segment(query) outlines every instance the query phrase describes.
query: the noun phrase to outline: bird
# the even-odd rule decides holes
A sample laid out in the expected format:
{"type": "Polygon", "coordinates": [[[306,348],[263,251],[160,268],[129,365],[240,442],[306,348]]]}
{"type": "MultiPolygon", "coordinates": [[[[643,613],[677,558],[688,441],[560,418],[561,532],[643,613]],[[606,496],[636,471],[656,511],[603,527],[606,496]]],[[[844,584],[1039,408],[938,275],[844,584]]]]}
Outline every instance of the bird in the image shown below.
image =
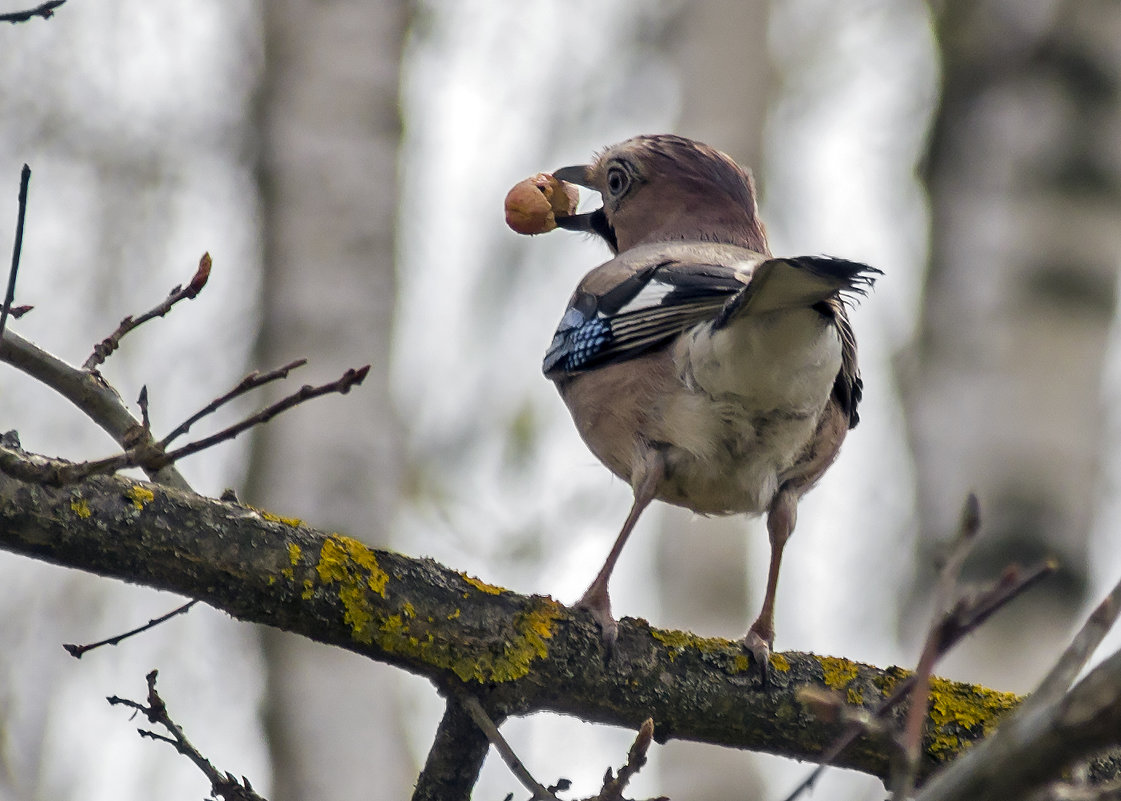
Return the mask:
{"type": "Polygon", "coordinates": [[[555,217],[558,228],[591,234],[605,242],[614,257],[588,272],[575,289],[544,358],[543,373],[554,383],[587,447],[610,471],[630,484],[634,501],[605,562],[576,605],[592,614],[610,655],[619,634],[608,591],[612,571],[641,514],[656,499],[704,515],[765,515],[771,555],[762,607],[741,642],[766,676],[774,637],[775,596],[782,553],[795,527],[798,501],[832,465],[848,431],[856,425],[863,386],[857,364],[857,346],[847,313],[852,300],[866,293],[881,271],[865,264],[827,256],[773,258],[758,214],[753,177],[729,156],[705,144],[673,134],[639,135],[601,151],[591,164],[558,168],[554,178],[598,192],[603,204],[592,211],[555,217]]]}

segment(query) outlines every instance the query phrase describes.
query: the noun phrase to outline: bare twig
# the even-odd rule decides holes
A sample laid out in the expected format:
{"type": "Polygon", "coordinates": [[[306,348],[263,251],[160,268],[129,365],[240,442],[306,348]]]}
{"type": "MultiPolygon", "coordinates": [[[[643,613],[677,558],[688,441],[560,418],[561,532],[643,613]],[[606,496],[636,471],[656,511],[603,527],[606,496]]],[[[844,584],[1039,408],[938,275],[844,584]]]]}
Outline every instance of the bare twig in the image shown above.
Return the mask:
{"type": "Polygon", "coordinates": [[[976,494],[969,493],[961,513],[958,532],[950,554],[942,568],[936,598],[935,613],[915,671],[908,709],[900,739],[900,751],[903,757],[901,768],[895,771],[891,781],[893,797],[905,799],[913,787],[921,752],[922,730],[927,714],[931,675],[935,664],[943,652],[945,622],[954,618],[959,605],[956,599],[961,568],[973,547],[980,527],[980,510],[976,494]]]}
{"type": "MultiPolygon", "coordinates": [[[[619,769],[617,776],[613,777],[610,768],[606,773],[603,786],[599,794],[589,801],[623,801],[622,793],[629,781],[647,763],[646,755],[653,738],[654,722],[652,718],[647,718],[642,724],[630,749],[625,765],[619,769]]],[[[667,797],[659,797],[649,801],[668,801],[667,797]]]]}
{"type": "Polygon", "coordinates": [[[185,613],[198,602],[196,598],[158,618],[152,619],[146,624],[124,633],[95,643],[82,645],[68,644],[63,645],[64,649],[73,657],[80,659],[85,653],[106,645],[115,646],[126,639],[155,627],[175,616],[185,613]]]}
{"type": "Polygon", "coordinates": [[[181,754],[188,757],[203,773],[211,783],[212,793],[230,801],[266,801],[254,791],[249,781],[244,777],[239,781],[231,773],[222,774],[190,743],[179,726],[170,718],[166,705],[156,690],[155,685],[158,671],[152,670],[146,677],[148,688],[147,705],[115,696],[106,698],[110,705],[123,706],[144,714],[149,722],[163,727],[170,733],[171,737],[144,729],[137,729],[141,736],[170,744],[181,754]]]}
{"type": "Polygon", "coordinates": [[[47,20],[52,17],[55,9],[64,4],[67,0],[50,0],[34,8],[29,10],[0,14],[0,22],[16,23],[28,21],[37,16],[47,20]]]}
{"type": "Polygon", "coordinates": [[[301,389],[240,422],[210,436],[168,452],[165,458],[170,463],[225,441],[230,440],[251,427],[266,423],[278,414],[314,398],[333,393],[346,394],[355,386],[360,385],[370,371],[370,364],[359,368],[348,368],[338,380],[317,386],[304,385],[301,389]]]}
{"type": "Polygon", "coordinates": [[[522,785],[532,793],[531,801],[560,801],[555,795],[534,779],[484,709],[476,697],[464,693],[459,699],[464,709],[487,738],[510,770],[522,785]]]}
{"type": "MultiPolygon", "coordinates": [[[[1057,777],[1086,754],[1117,745],[1121,739],[1121,653],[1114,653],[1068,692],[1069,686],[1116,620],[1121,594],[1120,581],[1097,607],[1032,695],[992,736],[976,746],[932,779],[918,797],[924,801],[947,801],[959,799],[989,799],[1021,797],[1027,788],[1039,786],[1041,778],[1057,777]]],[[[1117,791],[1105,788],[1099,798],[1106,799],[1117,791]]]]}
{"type": "Polygon", "coordinates": [[[1107,658],[1069,691],[1051,703],[1016,710],[993,735],[980,742],[930,779],[916,796],[916,801],[999,801],[1026,797],[1031,791],[1059,778],[1072,767],[1085,760],[1086,756],[1121,744],[1121,651],[1107,658]]]}
{"type": "Polygon", "coordinates": [[[10,271],[2,309],[0,309],[0,339],[2,337],[15,295],[15,288],[21,254],[27,203],[29,181],[31,173],[28,165],[24,164],[22,168],[18,201],[17,222],[10,271]]]}
{"type": "Polygon", "coordinates": [[[81,367],[86,370],[91,370],[101,364],[119,347],[120,341],[124,336],[144,323],[156,317],[164,317],[173,306],[181,301],[195,298],[206,284],[211,270],[212,262],[209,253],[204,253],[200,259],[198,267],[190,282],[184,287],[178,285],[173,288],[165,300],[152,309],[136,318],[129,316],[125,317],[114,332],[95,346],[93,351],[81,367]]]}
{"type": "Polygon", "coordinates": [[[148,393],[147,384],[143,385],[139,394],[137,403],[141,413],[142,427],[146,433],[150,434],[151,428],[150,424],[148,400],[148,393]]]}
{"type": "Polygon", "coordinates": [[[307,360],[303,358],[293,361],[277,369],[262,374],[256,371],[252,372],[240,381],[238,385],[225,394],[212,401],[174,429],[159,442],[160,447],[165,448],[175,439],[188,432],[191,426],[200,419],[216,411],[222,406],[237,397],[265,384],[275,380],[287,378],[290,371],[306,365],[307,360]]]}
{"type": "Polygon", "coordinates": [[[1028,715],[1035,707],[1054,703],[1067,691],[1088,660],[1116,621],[1121,607],[1121,581],[1119,581],[1093,611],[1084,624],[1036,690],[1024,703],[1028,715]]]}
{"type": "MultiPolygon", "coordinates": [[[[9,330],[0,339],[0,359],[19,369],[57,392],[73,404],[113,438],[125,450],[135,447],[137,431],[143,429],[141,421],[137,420],[117,392],[104,381],[98,373],[74,367],[9,330]]],[[[150,478],[159,483],[190,491],[190,485],[172,465],[168,464],[156,469],[144,468],[150,478]]],[[[55,481],[52,472],[44,480],[55,481]]]]}
{"type": "MultiPolygon", "coordinates": [[[[943,620],[940,631],[938,659],[943,656],[1003,607],[1057,569],[1057,565],[1051,560],[1027,569],[1009,568],[986,590],[978,593],[972,598],[963,599],[943,620]]],[[[812,787],[828,767],[860,736],[870,729],[866,726],[853,723],[821,757],[818,765],[783,801],[793,801],[812,787]]],[[[916,677],[912,675],[897,683],[893,691],[872,713],[876,719],[883,718],[912,692],[916,677]]]]}
{"type": "Polygon", "coordinates": [[[78,463],[44,462],[44,471],[35,480],[26,472],[20,474],[25,478],[55,485],[74,483],[92,475],[110,474],[130,467],[140,467],[148,471],[157,470],[180,459],[234,438],[249,428],[266,423],[278,414],[314,398],[333,393],[346,394],[353,387],[362,383],[371,368],[367,365],[357,369],[349,368],[338,380],[317,386],[304,385],[301,389],[251,416],[214,434],[170,451],[164,451],[161,444],[146,438],[139,444],[113,456],[98,460],[78,463]]]}

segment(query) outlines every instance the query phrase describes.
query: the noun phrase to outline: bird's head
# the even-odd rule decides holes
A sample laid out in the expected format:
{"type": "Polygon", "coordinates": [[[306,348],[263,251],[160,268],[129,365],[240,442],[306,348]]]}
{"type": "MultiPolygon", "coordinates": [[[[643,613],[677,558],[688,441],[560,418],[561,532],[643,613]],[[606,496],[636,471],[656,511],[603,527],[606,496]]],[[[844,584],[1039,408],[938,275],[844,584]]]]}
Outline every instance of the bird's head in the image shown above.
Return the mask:
{"type": "Polygon", "coordinates": [[[592,164],[560,168],[553,173],[556,178],[592,189],[602,195],[603,207],[590,212],[555,219],[559,227],[590,232],[601,236],[616,253],[644,243],[680,240],[714,241],[741,246],[768,254],[765,231],[756,214],[755,192],[751,175],[725,154],[699,142],[673,135],[638,136],[606,149],[592,164]]]}

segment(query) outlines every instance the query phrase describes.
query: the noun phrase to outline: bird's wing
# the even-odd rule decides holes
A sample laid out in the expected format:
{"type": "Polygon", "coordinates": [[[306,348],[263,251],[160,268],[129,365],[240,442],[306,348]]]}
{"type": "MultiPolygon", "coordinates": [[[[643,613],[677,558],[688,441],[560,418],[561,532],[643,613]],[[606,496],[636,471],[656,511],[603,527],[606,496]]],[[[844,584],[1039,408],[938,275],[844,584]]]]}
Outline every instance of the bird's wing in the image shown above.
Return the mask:
{"type": "Polygon", "coordinates": [[[676,245],[656,249],[637,248],[595,269],[582,281],[563,316],[544,360],[543,371],[551,378],[584,371],[603,365],[632,358],[663,344],[696,323],[718,319],[729,302],[739,296],[750,282],[751,271],[766,258],[743,248],[702,246],[689,248],[676,245]]]}
{"type": "Polygon", "coordinates": [[[864,264],[835,258],[821,256],[771,259],[762,263],[754,270],[749,284],[735,301],[727,306],[718,325],[723,325],[742,315],[760,314],[785,309],[811,307],[834,298],[863,295],[881,271],[864,264]]]}
{"type": "Polygon", "coordinates": [[[855,342],[845,307],[846,298],[863,294],[881,271],[866,265],[827,257],[769,258],[741,248],[707,243],[678,243],[632,249],[588,274],[574,294],[546,354],[542,370],[553,379],[631,358],[662,345],[696,323],[711,321],[716,329],[744,315],[761,314],[786,308],[811,307],[835,321],[842,346],[842,366],[834,384],[833,395],[848,416],[850,427],[856,426],[863,385],[857,367],[855,342]]]}

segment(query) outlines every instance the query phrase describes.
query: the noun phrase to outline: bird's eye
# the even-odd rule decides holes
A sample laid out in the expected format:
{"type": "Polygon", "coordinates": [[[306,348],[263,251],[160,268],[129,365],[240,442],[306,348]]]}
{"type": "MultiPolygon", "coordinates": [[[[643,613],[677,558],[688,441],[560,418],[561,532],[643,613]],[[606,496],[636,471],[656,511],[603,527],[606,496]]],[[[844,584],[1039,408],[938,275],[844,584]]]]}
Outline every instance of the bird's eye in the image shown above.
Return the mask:
{"type": "Polygon", "coordinates": [[[607,188],[610,195],[616,197],[621,195],[628,189],[631,180],[625,170],[619,167],[612,167],[608,170],[607,177],[607,188]]]}

